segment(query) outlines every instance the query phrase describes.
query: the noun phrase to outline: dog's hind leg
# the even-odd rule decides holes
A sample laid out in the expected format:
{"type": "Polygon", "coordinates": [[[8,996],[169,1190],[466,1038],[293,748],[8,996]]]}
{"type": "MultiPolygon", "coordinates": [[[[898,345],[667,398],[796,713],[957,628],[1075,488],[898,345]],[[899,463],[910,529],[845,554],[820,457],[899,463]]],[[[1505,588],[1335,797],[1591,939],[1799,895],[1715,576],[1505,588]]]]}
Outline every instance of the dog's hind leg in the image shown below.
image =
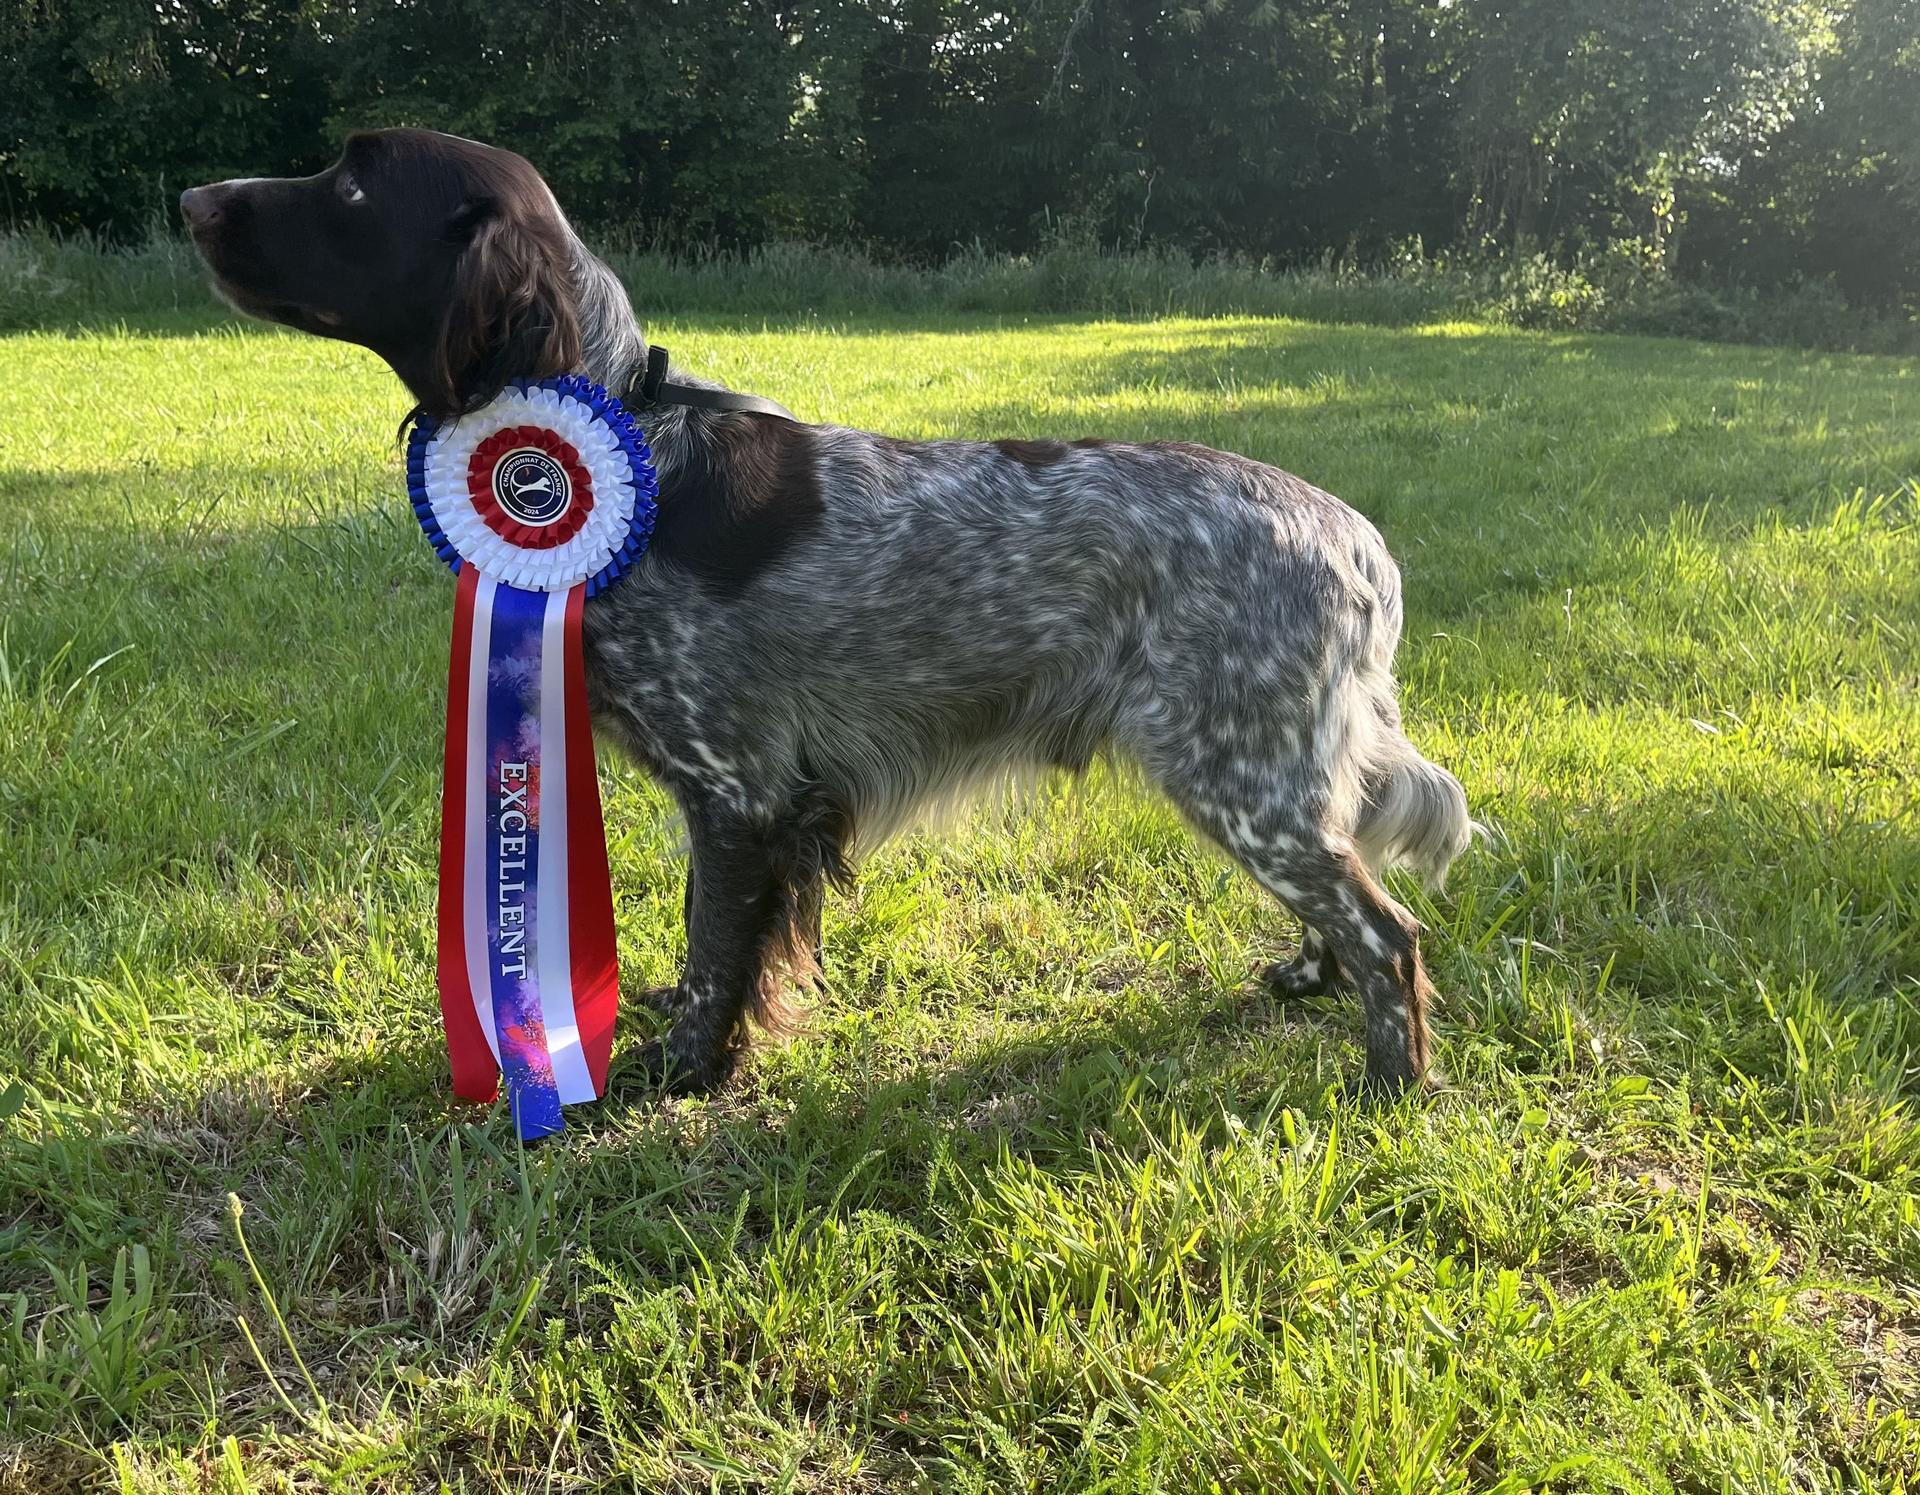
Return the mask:
{"type": "Polygon", "coordinates": [[[1291,837],[1292,845],[1258,842],[1227,843],[1239,861],[1312,931],[1319,934],[1340,974],[1359,991],[1365,1018],[1366,1060],[1365,1079],[1369,1087],[1389,1096],[1425,1079],[1429,1061],[1427,1006],[1431,991],[1420,954],[1418,922],[1386,893],[1351,847],[1324,833],[1310,832],[1304,837],[1291,837]]]}
{"type": "MultiPolygon", "coordinates": [[[[1293,1001],[1326,994],[1339,987],[1352,988],[1352,983],[1341,969],[1322,933],[1311,925],[1303,923],[1298,951],[1290,961],[1271,963],[1260,972],[1261,983],[1276,996],[1285,1001],[1293,1001]]],[[[1382,867],[1376,849],[1363,839],[1356,838],[1356,848],[1367,871],[1376,881],[1381,877],[1382,867]]]]}
{"type": "MultiPolygon", "coordinates": [[[[1340,968],[1322,934],[1311,925],[1303,925],[1298,952],[1290,961],[1269,964],[1260,974],[1261,982],[1280,999],[1292,1001],[1325,994],[1336,988],[1352,985],[1340,968]]],[[[1373,847],[1362,839],[1356,846],[1368,871],[1377,881],[1383,870],[1373,847]]]]}
{"type": "Polygon", "coordinates": [[[1265,796],[1257,808],[1222,801],[1220,776],[1206,775],[1207,797],[1187,792],[1177,777],[1162,775],[1162,782],[1192,820],[1301,920],[1318,955],[1320,978],[1335,970],[1361,994],[1365,1020],[1367,1086],[1381,1094],[1394,1095],[1425,1078],[1430,1059],[1426,1008],[1431,991],[1420,956],[1418,922],[1385,892],[1348,835],[1316,823],[1291,795],[1265,796]]]}
{"type": "Polygon", "coordinates": [[[1432,993],[1420,954],[1418,921],[1386,893],[1356,853],[1331,836],[1274,860],[1257,854],[1244,860],[1254,875],[1324,939],[1340,974],[1360,993],[1365,1021],[1366,1059],[1365,1080],[1370,1088],[1390,1096],[1426,1078],[1430,1059],[1426,1009],[1432,993]]]}

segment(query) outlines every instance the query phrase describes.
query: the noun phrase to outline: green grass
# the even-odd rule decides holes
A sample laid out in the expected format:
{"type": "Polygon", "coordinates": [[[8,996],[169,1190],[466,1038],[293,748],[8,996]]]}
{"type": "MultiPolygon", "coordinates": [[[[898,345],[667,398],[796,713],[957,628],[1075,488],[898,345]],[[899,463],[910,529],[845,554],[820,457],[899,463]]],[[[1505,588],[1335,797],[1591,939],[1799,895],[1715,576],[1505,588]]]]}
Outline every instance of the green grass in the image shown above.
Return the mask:
{"type": "MultiPolygon", "coordinates": [[[[1292,321],[682,320],[655,329],[683,357],[816,416],[914,435],[1096,435],[1205,441],[1287,466],[1340,493],[1380,523],[1408,575],[1404,686],[1414,739],[1460,775],[1493,835],[1436,899],[1405,889],[1429,927],[1446,1093],[1381,1112],[1352,1096],[1360,1023],[1350,1000],[1276,1011],[1247,980],[1296,931],[1155,803],[1105,776],[886,850],[827,918],[831,994],[810,1037],[761,1054],[722,1099],[657,1105],[629,1080],[555,1144],[522,1156],[504,1119],[450,1102],[431,978],[437,760],[450,587],[399,498],[397,384],[359,351],[161,310],[130,332],[41,330],[0,340],[0,1111],[0,1471],[0,1488],[146,1491],[732,1489],[1893,1491],[1920,1487],[1920,817],[1920,378],[1907,362],[1439,324],[1393,330],[1292,321]]],[[[678,838],[660,791],[602,762],[627,989],[668,981],[681,949],[678,838]]],[[[615,1073],[648,1024],[630,1003],[615,1073]]]]}
{"type": "MultiPolygon", "coordinates": [[[[772,243],[742,254],[684,253],[619,242],[597,246],[628,284],[637,309],[648,318],[696,313],[759,321],[774,307],[783,321],[823,317],[1045,317],[1240,316],[1399,327],[1460,318],[1513,327],[1627,333],[1882,354],[1920,352],[1920,314],[1914,307],[1855,307],[1825,281],[1764,289],[1643,273],[1624,260],[1560,264],[1544,256],[1427,257],[1414,244],[1385,264],[1363,266],[1330,258],[1316,264],[1288,265],[1236,256],[1195,259],[1177,250],[1110,251],[1059,240],[1029,257],[964,246],[933,266],[889,262],[857,247],[772,243]]],[[[198,257],[183,239],[158,222],[145,243],[115,249],[38,230],[0,230],[0,333],[125,322],[137,326],[221,313],[198,257]]]]}

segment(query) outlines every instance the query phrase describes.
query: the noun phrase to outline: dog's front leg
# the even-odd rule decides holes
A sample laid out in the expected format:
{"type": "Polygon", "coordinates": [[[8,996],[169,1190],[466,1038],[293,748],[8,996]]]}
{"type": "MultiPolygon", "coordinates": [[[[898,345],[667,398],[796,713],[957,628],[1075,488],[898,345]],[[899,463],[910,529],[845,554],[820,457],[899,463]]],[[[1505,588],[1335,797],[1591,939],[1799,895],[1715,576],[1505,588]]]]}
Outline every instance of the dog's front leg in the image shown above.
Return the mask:
{"type": "MultiPolygon", "coordinates": [[[[824,948],[823,921],[826,878],[824,873],[816,872],[806,881],[793,889],[796,949],[810,950],[816,976],[824,977],[824,948]]],[[[690,865],[683,902],[683,927],[691,930],[697,881],[690,865]]],[[[659,1004],[664,1005],[668,998],[678,995],[674,988],[660,988],[659,1004]]]]}
{"type": "Polygon", "coordinates": [[[780,888],[769,829],[708,799],[683,804],[691,845],[687,902],[688,958],[674,1004],[675,1020],[665,1039],[643,1050],[642,1063],[651,1079],[673,1094],[707,1094],[727,1080],[737,1060],[744,1013],[763,979],[780,907],[780,888]]]}

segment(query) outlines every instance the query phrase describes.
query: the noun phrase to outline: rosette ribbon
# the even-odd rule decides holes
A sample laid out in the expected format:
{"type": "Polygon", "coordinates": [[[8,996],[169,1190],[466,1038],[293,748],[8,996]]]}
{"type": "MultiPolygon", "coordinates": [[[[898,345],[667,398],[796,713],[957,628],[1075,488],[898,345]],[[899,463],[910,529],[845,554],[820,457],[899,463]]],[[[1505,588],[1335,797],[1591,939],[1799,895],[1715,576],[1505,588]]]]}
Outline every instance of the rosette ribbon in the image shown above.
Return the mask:
{"type": "Polygon", "coordinates": [[[561,1107],[603,1095],[614,1031],[618,983],[611,889],[585,687],[581,628],[584,603],[643,555],[654,524],[658,488],[649,448],[633,417],[597,384],[569,375],[511,384],[486,407],[454,420],[416,423],[408,442],[407,475],[413,507],[431,544],[457,576],[447,707],[439,885],[437,979],[456,1095],[475,1101],[493,1101],[502,1079],[520,1137],[530,1139],[562,1131],[561,1107]]]}

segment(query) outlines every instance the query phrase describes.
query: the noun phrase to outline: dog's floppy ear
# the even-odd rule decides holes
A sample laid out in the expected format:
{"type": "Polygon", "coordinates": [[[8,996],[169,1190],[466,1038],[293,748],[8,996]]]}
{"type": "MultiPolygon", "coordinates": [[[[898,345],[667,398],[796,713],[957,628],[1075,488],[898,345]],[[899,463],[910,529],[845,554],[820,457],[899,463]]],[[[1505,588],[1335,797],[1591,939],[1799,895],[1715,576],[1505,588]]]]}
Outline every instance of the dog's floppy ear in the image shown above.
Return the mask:
{"type": "Polygon", "coordinates": [[[446,226],[447,237],[465,241],[437,341],[433,368],[444,415],[472,410],[490,401],[511,378],[545,378],[575,368],[581,357],[580,329],[571,281],[567,235],[560,222],[510,197],[475,199],[463,204],[446,226]]]}

